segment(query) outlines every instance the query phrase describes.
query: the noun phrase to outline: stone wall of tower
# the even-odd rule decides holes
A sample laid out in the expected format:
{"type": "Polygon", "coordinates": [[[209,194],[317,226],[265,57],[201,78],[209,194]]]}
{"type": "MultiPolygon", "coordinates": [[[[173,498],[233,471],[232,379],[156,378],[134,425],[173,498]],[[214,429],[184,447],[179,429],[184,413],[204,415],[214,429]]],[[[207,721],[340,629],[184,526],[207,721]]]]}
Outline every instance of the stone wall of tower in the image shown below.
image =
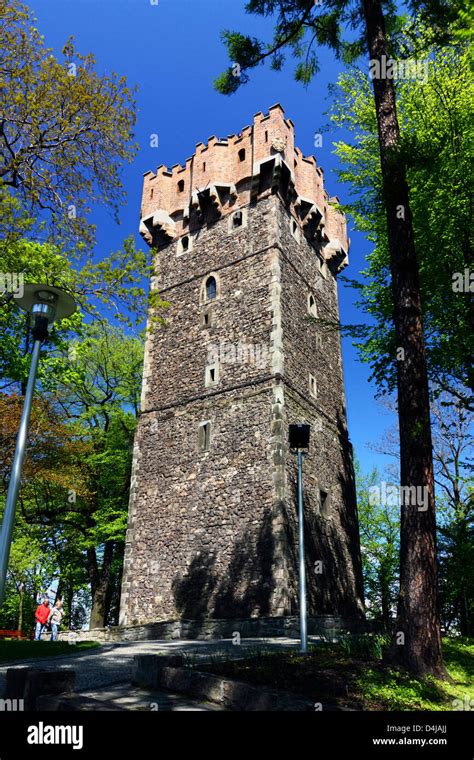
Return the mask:
{"type": "MultiPolygon", "coordinates": [[[[338,328],[339,314],[336,278],[315,253],[313,248],[301,234],[297,241],[290,230],[291,216],[282,203],[277,208],[278,230],[281,264],[281,298],[285,399],[284,403],[286,430],[289,424],[305,422],[311,424],[311,444],[304,462],[304,476],[305,532],[307,545],[308,607],[313,614],[337,614],[352,616],[363,614],[363,588],[352,452],[347,430],[340,332],[338,328]],[[316,319],[308,314],[308,299],[311,294],[315,299],[317,314],[316,319]],[[310,373],[316,380],[316,397],[311,396],[309,380],[310,373]],[[321,505],[321,491],[327,494],[326,502],[321,505]]],[[[297,477],[295,456],[288,455],[286,459],[286,518],[293,544],[296,539],[296,501],[297,477]]],[[[297,607],[297,567],[295,559],[290,570],[292,611],[297,607]]]]}
{"type": "Polygon", "coordinates": [[[246,617],[272,614],[272,595],[274,591],[272,519],[273,478],[271,433],[272,419],[272,341],[271,258],[274,254],[271,239],[275,236],[273,208],[276,199],[271,197],[248,209],[248,226],[231,233],[225,219],[204,230],[193,250],[184,257],[177,254],[175,244],[162,249],[157,260],[163,297],[169,301],[165,326],[157,328],[147,342],[146,392],[136,440],[136,457],[122,596],[122,617],[128,624],[180,617],[246,617]],[[219,383],[215,388],[205,388],[205,368],[213,348],[240,343],[265,348],[266,363],[221,361],[219,383]],[[219,279],[220,291],[212,306],[211,326],[204,327],[201,315],[210,308],[201,298],[202,283],[211,270],[219,279]],[[198,427],[203,421],[211,422],[211,446],[208,452],[198,452],[198,427]]]}
{"type": "Polygon", "coordinates": [[[336,272],[347,263],[348,240],[343,216],[332,207],[322,185],[322,172],[294,146],[293,126],[277,105],[265,116],[257,113],[253,125],[225,142],[212,140],[182,167],[145,176],[141,228],[144,237],[158,248],[153,285],[169,303],[164,324],[151,331],[146,344],[141,414],[136,437],[121,603],[121,623],[131,624],[178,618],[238,618],[294,614],[297,610],[296,502],[295,459],[287,447],[288,423],[307,421],[312,425],[311,448],[304,467],[309,613],[360,616],[363,608],[357,518],[350,446],[347,434],[339,331],[330,325],[338,320],[336,272]],[[195,187],[196,167],[206,153],[205,167],[216,190],[201,198],[177,189],[178,175],[195,187]],[[210,422],[211,440],[208,451],[199,450],[199,425],[210,422]],[[207,301],[204,286],[210,274],[217,280],[217,298],[207,301]],[[218,365],[218,382],[206,385],[206,366],[218,365]],[[313,294],[321,323],[308,316],[308,295],[313,294]],[[242,226],[233,227],[235,210],[242,212],[242,226]],[[311,395],[309,374],[316,380],[317,393],[311,395]],[[330,496],[321,509],[321,489],[330,496]],[[244,161],[239,160],[240,145],[246,145],[244,161]],[[251,152],[250,167],[242,166],[251,152]]]}

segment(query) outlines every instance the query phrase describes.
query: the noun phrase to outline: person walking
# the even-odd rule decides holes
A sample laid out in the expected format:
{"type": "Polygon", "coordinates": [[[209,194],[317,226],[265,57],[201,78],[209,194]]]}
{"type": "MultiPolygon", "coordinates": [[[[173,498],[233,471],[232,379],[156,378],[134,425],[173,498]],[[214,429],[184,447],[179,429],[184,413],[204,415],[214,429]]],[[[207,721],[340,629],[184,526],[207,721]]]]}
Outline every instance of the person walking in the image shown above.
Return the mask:
{"type": "Polygon", "coordinates": [[[64,615],[64,611],[62,608],[62,600],[57,600],[54,606],[49,615],[48,622],[50,623],[52,632],[51,641],[58,641],[58,633],[61,622],[64,615]]]}
{"type": "Polygon", "coordinates": [[[50,614],[50,607],[48,598],[45,598],[42,604],[37,607],[35,615],[36,624],[35,631],[35,641],[41,641],[41,636],[46,627],[50,614]]]}

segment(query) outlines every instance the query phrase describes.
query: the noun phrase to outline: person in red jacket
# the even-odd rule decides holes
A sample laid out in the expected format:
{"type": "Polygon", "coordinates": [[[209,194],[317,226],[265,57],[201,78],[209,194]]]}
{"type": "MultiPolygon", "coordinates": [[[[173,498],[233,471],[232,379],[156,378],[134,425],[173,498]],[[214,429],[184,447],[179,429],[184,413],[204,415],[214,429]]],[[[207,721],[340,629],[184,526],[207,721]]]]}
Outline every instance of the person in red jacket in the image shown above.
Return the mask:
{"type": "Polygon", "coordinates": [[[35,616],[36,621],[35,636],[35,641],[41,641],[41,636],[46,626],[50,613],[49,599],[45,598],[42,604],[39,605],[36,611],[35,616]]]}

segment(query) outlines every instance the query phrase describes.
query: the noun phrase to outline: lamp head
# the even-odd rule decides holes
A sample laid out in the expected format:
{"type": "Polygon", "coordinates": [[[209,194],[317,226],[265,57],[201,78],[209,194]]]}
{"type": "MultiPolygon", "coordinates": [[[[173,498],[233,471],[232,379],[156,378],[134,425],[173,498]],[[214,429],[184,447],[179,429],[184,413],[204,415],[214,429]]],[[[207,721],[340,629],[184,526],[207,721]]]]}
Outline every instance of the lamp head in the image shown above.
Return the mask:
{"type": "Polygon", "coordinates": [[[289,448],[292,450],[309,449],[310,431],[310,425],[306,424],[289,424],[289,448]]]}
{"type": "Polygon", "coordinates": [[[48,327],[57,319],[61,319],[70,316],[76,309],[76,304],[73,298],[68,293],[61,289],[56,287],[42,284],[25,284],[22,297],[15,299],[19,306],[30,314],[31,324],[33,331],[33,338],[41,340],[45,340],[48,335],[48,327]]]}

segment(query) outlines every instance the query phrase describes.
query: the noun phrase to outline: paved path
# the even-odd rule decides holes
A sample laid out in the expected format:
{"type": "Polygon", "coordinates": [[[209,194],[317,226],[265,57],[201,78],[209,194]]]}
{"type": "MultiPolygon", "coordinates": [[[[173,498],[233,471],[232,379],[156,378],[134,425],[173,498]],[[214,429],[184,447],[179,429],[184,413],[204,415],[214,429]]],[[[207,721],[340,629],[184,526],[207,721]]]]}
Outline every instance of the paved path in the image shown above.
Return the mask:
{"type": "MultiPolygon", "coordinates": [[[[0,667],[0,697],[4,692],[7,667],[22,667],[32,665],[50,670],[76,670],[76,691],[84,694],[118,684],[124,685],[123,697],[127,690],[131,692],[132,687],[125,685],[130,683],[134,657],[139,654],[162,653],[183,653],[190,656],[206,659],[224,654],[241,657],[244,649],[267,648],[277,649],[284,648],[297,648],[298,641],[279,637],[278,639],[242,639],[241,645],[235,646],[231,640],[195,641],[176,640],[172,641],[142,641],[103,645],[98,649],[87,651],[70,656],[51,657],[31,660],[25,660],[0,667]]],[[[182,702],[176,709],[196,709],[197,702],[193,707],[185,707],[183,703],[194,702],[174,695],[161,694],[155,701],[182,702]]],[[[212,709],[201,706],[197,709],[212,709]]]]}
{"type": "Polygon", "coordinates": [[[169,711],[223,711],[227,709],[217,704],[201,701],[182,694],[179,695],[163,691],[151,691],[135,687],[130,684],[122,684],[82,693],[81,696],[92,698],[96,701],[106,701],[108,705],[107,709],[113,709],[110,704],[118,707],[136,711],[156,712],[169,711]]]}

